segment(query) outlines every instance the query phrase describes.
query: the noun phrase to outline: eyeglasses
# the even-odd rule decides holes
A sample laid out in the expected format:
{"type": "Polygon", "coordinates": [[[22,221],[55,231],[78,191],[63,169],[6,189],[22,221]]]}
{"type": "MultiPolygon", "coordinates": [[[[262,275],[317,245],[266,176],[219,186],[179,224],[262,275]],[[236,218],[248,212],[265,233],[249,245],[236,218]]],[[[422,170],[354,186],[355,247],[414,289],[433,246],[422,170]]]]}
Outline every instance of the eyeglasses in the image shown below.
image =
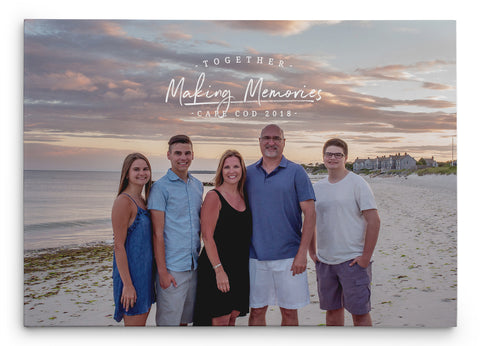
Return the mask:
{"type": "Polygon", "coordinates": [[[276,143],[279,143],[284,139],[278,136],[263,136],[259,138],[261,139],[260,140],[267,142],[271,140],[276,143]]]}
{"type": "Polygon", "coordinates": [[[334,157],[339,159],[345,156],[345,154],[337,152],[338,153],[325,152],[324,156],[328,157],[329,158],[330,158],[334,156],[334,157]]]}

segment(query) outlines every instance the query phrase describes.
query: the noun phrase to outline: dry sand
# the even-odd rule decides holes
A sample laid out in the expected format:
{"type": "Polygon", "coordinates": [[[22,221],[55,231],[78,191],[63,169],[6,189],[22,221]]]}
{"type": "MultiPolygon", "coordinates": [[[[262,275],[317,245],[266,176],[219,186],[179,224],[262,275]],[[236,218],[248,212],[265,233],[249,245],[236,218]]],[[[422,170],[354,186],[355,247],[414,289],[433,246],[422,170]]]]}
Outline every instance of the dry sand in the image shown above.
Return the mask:
{"type": "MultiPolygon", "coordinates": [[[[372,318],[375,327],[451,327],[456,325],[457,307],[457,180],[455,175],[450,176],[366,177],[375,194],[382,223],[380,234],[374,257],[372,292],[372,318]]],[[[111,270],[112,246],[103,244],[88,248],[56,252],[48,251],[42,255],[30,252],[26,255],[24,281],[24,326],[123,326],[123,323],[117,323],[112,319],[113,309],[111,270]]],[[[311,304],[299,311],[300,324],[306,326],[325,325],[325,313],[319,309],[315,275],[313,263],[309,260],[308,273],[310,286],[311,304]]],[[[277,307],[271,307],[267,315],[267,324],[280,325],[280,314],[277,307]]],[[[150,314],[147,325],[154,326],[155,304],[150,314]]],[[[248,317],[237,319],[237,325],[247,326],[248,317]]],[[[353,325],[347,312],[346,325],[353,325]]]]}

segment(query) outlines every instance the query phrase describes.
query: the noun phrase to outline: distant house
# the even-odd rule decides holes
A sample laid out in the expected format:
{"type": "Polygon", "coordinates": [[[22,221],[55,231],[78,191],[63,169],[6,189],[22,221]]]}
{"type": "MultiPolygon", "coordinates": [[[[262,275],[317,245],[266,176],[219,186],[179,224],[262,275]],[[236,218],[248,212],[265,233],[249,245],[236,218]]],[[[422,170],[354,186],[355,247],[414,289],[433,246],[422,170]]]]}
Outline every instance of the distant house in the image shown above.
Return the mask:
{"type": "Polygon", "coordinates": [[[394,155],[378,157],[378,156],[374,159],[366,158],[368,159],[361,159],[357,158],[353,164],[353,171],[359,171],[363,169],[374,170],[387,171],[391,170],[412,169],[416,169],[416,163],[415,159],[406,153],[402,154],[398,153],[394,155]]]}
{"type": "Polygon", "coordinates": [[[365,159],[360,159],[357,157],[353,163],[353,169],[354,171],[358,171],[364,169],[364,165],[365,159]]]}
{"type": "Polygon", "coordinates": [[[374,170],[376,166],[376,159],[369,159],[371,158],[363,159],[358,159],[358,158],[354,161],[353,166],[353,170],[356,171],[364,169],[374,170]]]}
{"type": "Polygon", "coordinates": [[[435,161],[433,155],[431,159],[424,159],[425,161],[426,166],[429,167],[438,167],[438,163],[435,161]]]}

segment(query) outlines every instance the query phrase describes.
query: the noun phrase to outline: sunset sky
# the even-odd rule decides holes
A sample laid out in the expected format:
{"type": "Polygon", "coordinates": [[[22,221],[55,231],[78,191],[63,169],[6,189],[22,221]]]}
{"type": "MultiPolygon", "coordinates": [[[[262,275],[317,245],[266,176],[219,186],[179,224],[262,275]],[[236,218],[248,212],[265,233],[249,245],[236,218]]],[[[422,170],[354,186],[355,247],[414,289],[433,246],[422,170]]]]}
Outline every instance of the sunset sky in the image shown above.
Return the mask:
{"type": "Polygon", "coordinates": [[[258,137],[262,126],[275,122],[285,130],[287,158],[300,163],[322,162],[321,147],[327,139],[338,136],[346,140],[350,147],[349,160],[407,152],[416,159],[433,157],[441,162],[452,158],[452,139],[456,147],[457,100],[456,75],[456,24],[454,20],[404,21],[383,20],[367,21],[258,21],[40,20],[26,20],[24,24],[24,169],[118,170],[125,155],[138,150],[150,158],[154,170],[163,170],[169,166],[166,154],[168,137],[182,132],[192,137],[194,144],[195,159],[191,169],[215,169],[220,154],[227,148],[239,149],[249,164],[259,158],[258,137]],[[184,99],[173,92],[183,82],[184,99]],[[266,93],[258,99],[258,91],[266,93]],[[218,106],[220,117],[214,116],[218,106]],[[192,98],[198,88],[198,98],[192,98]],[[278,93],[270,96],[271,89],[278,93]]]}

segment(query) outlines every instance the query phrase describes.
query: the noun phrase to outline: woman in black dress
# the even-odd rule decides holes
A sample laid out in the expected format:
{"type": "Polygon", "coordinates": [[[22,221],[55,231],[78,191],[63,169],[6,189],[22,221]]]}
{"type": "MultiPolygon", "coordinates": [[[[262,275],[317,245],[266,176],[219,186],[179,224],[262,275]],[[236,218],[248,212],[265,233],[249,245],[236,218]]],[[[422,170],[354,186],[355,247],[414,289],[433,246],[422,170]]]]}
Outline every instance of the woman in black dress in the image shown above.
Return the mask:
{"type": "Polygon", "coordinates": [[[249,307],[249,249],[251,234],[251,214],[244,191],[244,186],[246,178],[246,170],[244,160],[237,150],[228,150],[221,156],[215,179],[215,188],[207,193],[201,209],[201,230],[204,246],[200,255],[198,267],[198,279],[194,321],[194,325],[234,326],[237,317],[247,315],[249,307]]]}

